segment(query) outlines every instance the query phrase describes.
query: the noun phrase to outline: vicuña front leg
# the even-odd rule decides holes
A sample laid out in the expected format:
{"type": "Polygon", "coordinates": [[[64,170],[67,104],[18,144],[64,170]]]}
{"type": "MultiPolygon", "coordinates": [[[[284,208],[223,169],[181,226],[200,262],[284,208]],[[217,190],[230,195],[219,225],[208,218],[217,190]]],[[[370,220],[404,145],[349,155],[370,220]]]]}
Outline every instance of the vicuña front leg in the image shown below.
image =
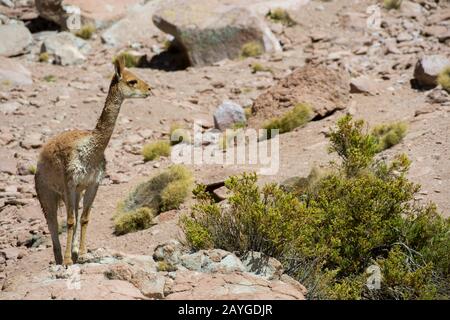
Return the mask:
{"type": "Polygon", "coordinates": [[[86,239],[87,229],[89,221],[90,215],[90,211],[98,189],[99,184],[93,184],[86,190],[84,195],[83,202],[83,210],[81,218],[81,235],[80,252],[80,256],[81,256],[87,253],[86,239]]]}
{"type": "Polygon", "coordinates": [[[75,220],[73,209],[72,205],[67,203],[66,202],[67,220],[67,235],[66,246],[64,256],[63,264],[66,265],[72,265],[73,263],[71,251],[72,242],[74,230],[75,220]]]}

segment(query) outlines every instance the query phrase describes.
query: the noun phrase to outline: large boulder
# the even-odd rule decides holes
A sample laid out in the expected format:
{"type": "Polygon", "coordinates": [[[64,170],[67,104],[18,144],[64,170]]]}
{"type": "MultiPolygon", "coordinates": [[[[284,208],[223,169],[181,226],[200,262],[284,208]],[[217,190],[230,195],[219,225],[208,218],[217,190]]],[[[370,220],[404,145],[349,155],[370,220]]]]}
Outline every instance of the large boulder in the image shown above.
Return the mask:
{"type": "Polygon", "coordinates": [[[6,82],[15,85],[31,85],[32,83],[31,72],[21,64],[15,60],[3,57],[0,57],[0,83],[6,82]]]}
{"type": "Polygon", "coordinates": [[[439,74],[445,67],[450,66],[450,59],[444,56],[440,55],[427,55],[418,60],[415,67],[414,72],[414,78],[418,86],[425,88],[432,88],[437,86],[437,77],[439,74]]]}
{"type": "Polygon", "coordinates": [[[134,43],[144,43],[154,35],[160,32],[151,21],[153,14],[162,0],[153,0],[143,5],[133,7],[126,16],[109,27],[102,33],[101,38],[104,43],[110,46],[115,47],[127,46],[134,43]]]}
{"type": "Polygon", "coordinates": [[[60,0],[35,0],[36,7],[40,15],[44,18],[54,22],[61,26],[64,29],[72,29],[76,28],[77,23],[76,19],[80,18],[81,24],[92,23],[98,28],[106,27],[125,16],[130,8],[140,3],[140,0],[60,0]]]}
{"type": "Polygon", "coordinates": [[[309,64],[295,70],[259,96],[254,102],[252,106],[253,116],[249,118],[250,126],[256,127],[267,120],[273,117],[279,117],[299,103],[306,103],[310,105],[314,113],[313,116],[323,117],[337,110],[344,109],[349,101],[350,78],[346,71],[340,69],[336,70],[323,66],[317,66],[309,64]]]}
{"type": "Polygon", "coordinates": [[[236,125],[246,124],[246,118],[244,110],[240,105],[231,101],[224,101],[217,109],[214,113],[214,123],[216,128],[222,131],[226,129],[231,128],[236,125]]]}
{"type": "Polygon", "coordinates": [[[90,48],[89,44],[85,41],[75,36],[69,32],[59,32],[61,33],[54,34],[46,38],[42,43],[41,52],[49,54],[50,58],[53,62],[53,63],[65,66],[68,65],[74,65],[79,64],[85,61],[86,59],[84,55],[89,52],[90,48]]]}
{"type": "Polygon", "coordinates": [[[0,56],[4,56],[8,57],[15,56],[29,52],[31,44],[33,40],[30,32],[23,24],[19,23],[12,23],[4,25],[0,25],[0,56]]]}
{"type": "Polygon", "coordinates": [[[238,6],[243,2],[236,0],[229,1],[225,4],[218,0],[194,0],[190,1],[176,0],[166,1],[154,14],[153,21],[158,28],[165,32],[174,36],[177,44],[186,54],[191,65],[196,66],[209,65],[224,59],[233,59],[240,56],[244,44],[255,43],[264,51],[268,52],[281,51],[281,45],[265,22],[263,18],[244,6],[238,6]]]}

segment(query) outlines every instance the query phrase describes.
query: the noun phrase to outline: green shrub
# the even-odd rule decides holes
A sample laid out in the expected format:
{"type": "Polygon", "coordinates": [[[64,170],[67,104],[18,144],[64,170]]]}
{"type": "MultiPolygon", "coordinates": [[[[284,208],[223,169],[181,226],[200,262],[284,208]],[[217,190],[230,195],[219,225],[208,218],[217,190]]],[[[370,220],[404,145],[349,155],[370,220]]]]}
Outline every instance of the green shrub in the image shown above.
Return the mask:
{"type": "Polygon", "coordinates": [[[263,127],[264,129],[268,130],[268,139],[273,138],[270,130],[274,129],[278,129],[280,134],[281,133],[289,132],[296,128],[304,125],[311,120],[312,116],[312,112],[310,107],[306,104],[297,104],[293,109],[289,111],[279,118],[275,118],[266,123],[263,127]]]}
{"type": "Polygon", "coordinates": [[[377,141],[372,135],[364,131],[363,133],[364,121],[360,120],[353,122],[351,115],[347,115],[337,121],[337,128],[331,131],[330,137],[331,145],[329,151],[332,152],[336,152],[340,158],[342,158],[347,175],[352,175],[359,171],[360,169],[365,168],[372,164],[375,155],[377,151],[377,141]]]}
{"type": "Polygon", "coordinates": [[[121,57],[123,60],[126,68],[133,68],[142,66],[144,64],[143,57],[144,56],[140,55],[133,51],[123,51],[113,58],[113,62],[121,57]]]}
{"type": "Polygon", "coordinates": [[[152,208],[156,213],[176,208],[181,204],[188,195],[192,186],[192,174],[188,169],[181,165],[173,165],[166,170],[152,178],[148,181],[140,184],[132,191],[124,201],[121,208],[122,211],[133,211],[139,208],[144,207],[152,208]]]}
{"type": "Polygon", "coordinates": [[[388,10],[395,9],[400,9],[402,1],[403,0],[384,0],[383,6],[388,10]]]}
{"type": "Polygon", "coordinates": [[[49,56],[48,52],[41,52],[39,55],[39,62],[48,62],[49,60],[49,56]]]}
{"type": "Polygon", "coordinates": [[[37,169],[35,165],[30,165],[28,168],[28,172],[33,175],[37,173],[36,172],[37,169]]]}
{"type": "Polygon", "coordinates": [[[263,47],[262,46],[259,42],[253,41],[251,42],[249,42],[243,45],[241,49],[241,56],[245,58],[248,57],[256,57],[262,55],[263,51],[263,47]]]}
{"type": "Polygon", "coordinates": [[[253,115],[252,109],[250,105],[249,107],[245,107],[244,110],[245,115],[247,120],[253,115]]]}
{"type": "Polygon", "coordinates": [[[53,75],[48,75],[43,77],[44,81],[49,82],[56,82],[56,77],[53,75]]]}
{"type": "Polygon", "coordinates": [[[371,133],[376,139],[378,144],[377,151],[380,152],[393,146],[397,144],[402,141],[402,140],[406,134],[407,130],[407,125],[402,122],[398,122],[394,123],[388,124],[383,124],[376,126],[372,129],[371,133]]]}
{"type": "Polygon", "coordinates": [[[144,158],[144,161],[151,161],[157,159],[158,159],[162,156],[168,157],[170,154],[171,147],[169,142],[168,141],[164,141],[160,140],[162,141],[156,141],[145,145],[142,150],[142,154],[144,158]]]}
{"type": "Polygon", "coordinates": [[[277,8],[270,10],[267,15],[268,18],[275,22],[277,22],[281,23],[286,26],[294,26],[296,23],[290,16],[288,12],[285,9],[281,8],[277,8]]]}
{"type": "Polygon", "coordinates": [[[151,208],[143,207],[132,211],[127,211],[125,212],[121,211],[117,213],[114,219],[115,235],[121,235],[140,230],[146,229],[153,225],[154,212],[151,208]]]}
{"type": "Polygon", "coordinates": [[[86,40],[91,39],[96,30],[95,26],[92,24],[85,24],[87,25],[83,25],[80,30],[78,30],[75,34],[76,36],[86,40]]]}
{"type": "Polygon", "coordinates": [[[438,84],[440,84],[444,90],[445,90],[450,93],[450,66],[440,72],[437,79],[438,84]]]}
{"type": "Polygon", "coordinates": [[[172,145],[175,145],[182,142],[190,144],[191,142],[191,136],[188,130],[184,128],[180,125],[180,124],[176,123],[170,127],[170,140],[172,145]]]}
{"type": "Polygon", "coordinates": [[[272,72],[272,70],[270,68],[266,67],[259,63],[255,62],[256,63],[252,63],[250,66],[252,70],[252,73],[263,72],[272,72]]]}
{"type": "Polygon", "coordinates": [[[279,260],[288,273],[306,286],[309,291],[308,297],[314,299],[415,299],[450,298],[450,219],[444,219],[438,214],[434,204],[423,205],[414,200],[420,188],[406,178],[410,164],[405,155],[398,155],[392,162],[374,161],[377,143],[374,137],[364,132],[365,123],[346,116],[338,121],[337,127],[330,136],[331,145],[330,149],[339,155],[342,162],[323,172],[315,170],[299,184],[298,192],[290,192],[274,183],[260,187],[253,173],[227,179],[226,186],[231,193],[226,205],[216,203],[201,185],[195,189],[196,204],[192,208],[192,212],[180,220],[188,242],[194,249],[218,248],[244,255],[250,251],[260,251],[279,260]],[[366,271],[369,266],[379,266],[382,277],[380,290],[371,290],[366,285],[369,275],[366,271]]]}
{"type": "Polygon", "coordinates": [[[164,272],[173,272],[177,270],[177,267],[165,261],[158,261],[156,267],[157,271],[164,272]]]}

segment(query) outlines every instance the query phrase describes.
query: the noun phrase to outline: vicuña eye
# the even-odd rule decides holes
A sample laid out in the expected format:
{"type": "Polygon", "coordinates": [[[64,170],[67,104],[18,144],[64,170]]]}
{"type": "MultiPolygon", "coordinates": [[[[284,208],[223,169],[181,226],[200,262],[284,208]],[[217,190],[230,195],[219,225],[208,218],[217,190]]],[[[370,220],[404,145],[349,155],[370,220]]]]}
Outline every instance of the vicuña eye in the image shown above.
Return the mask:
{"type": "Polygon", "coordinates": [[[132,86],[136,84],[137,84],[137,80],[130,80],[126,82],[128,83],[127,84],[132,86]]]}

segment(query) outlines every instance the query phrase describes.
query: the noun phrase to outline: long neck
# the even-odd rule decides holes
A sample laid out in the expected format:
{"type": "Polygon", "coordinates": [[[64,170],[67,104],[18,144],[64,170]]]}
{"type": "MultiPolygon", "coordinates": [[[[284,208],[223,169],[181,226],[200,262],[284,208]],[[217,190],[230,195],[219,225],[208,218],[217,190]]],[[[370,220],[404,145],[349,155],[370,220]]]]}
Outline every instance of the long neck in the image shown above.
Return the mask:
{"type": "Polygon", "coordinates": [[[96,144],[96,148],[103,153],[107,146],[112,135],[119,112],[124,99],[123,95],[120,92],[118,86],[118,80],[115,75],[112,80],[103,110],[94,130],[93,133],[96,144]]]}

